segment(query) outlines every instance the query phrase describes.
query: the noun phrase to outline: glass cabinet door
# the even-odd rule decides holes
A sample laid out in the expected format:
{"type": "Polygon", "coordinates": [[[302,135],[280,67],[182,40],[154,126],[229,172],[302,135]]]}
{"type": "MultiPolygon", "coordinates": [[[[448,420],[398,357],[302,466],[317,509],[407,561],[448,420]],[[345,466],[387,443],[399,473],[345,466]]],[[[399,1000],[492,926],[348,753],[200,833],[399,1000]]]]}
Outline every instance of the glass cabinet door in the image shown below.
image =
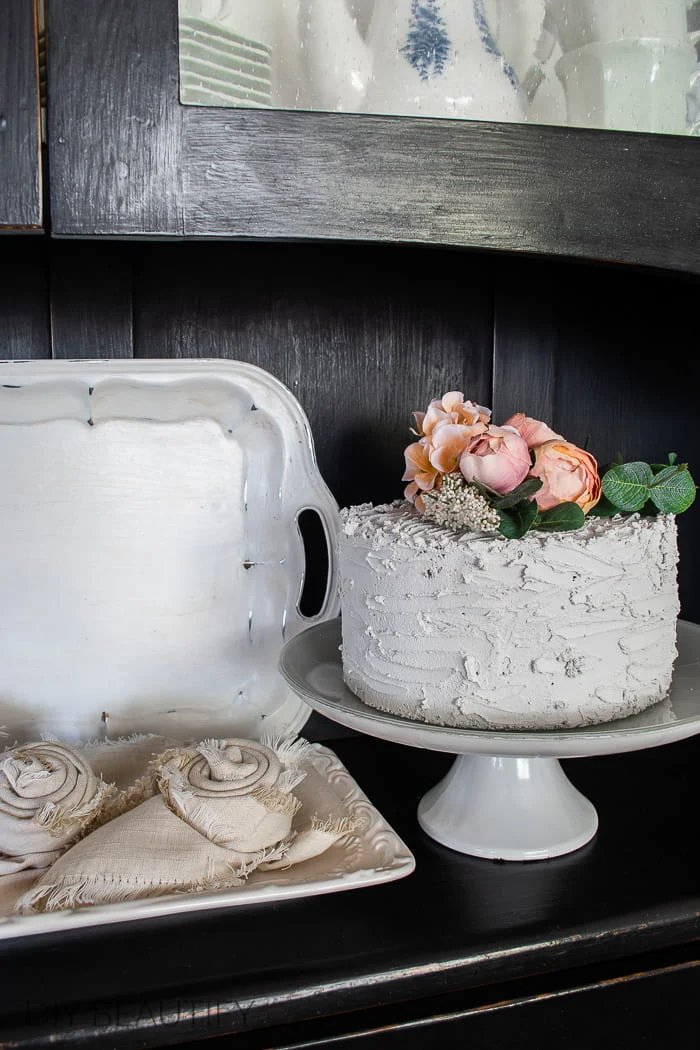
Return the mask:
{"type": "Polygon", "coordinates": [[[700,133],[700,76],[695,49],[700,3],[694,0],[253,0],[179,0],[180,102],[193,105],[337,111],[420,117],[516,122],[683,135],[700,133]]]}

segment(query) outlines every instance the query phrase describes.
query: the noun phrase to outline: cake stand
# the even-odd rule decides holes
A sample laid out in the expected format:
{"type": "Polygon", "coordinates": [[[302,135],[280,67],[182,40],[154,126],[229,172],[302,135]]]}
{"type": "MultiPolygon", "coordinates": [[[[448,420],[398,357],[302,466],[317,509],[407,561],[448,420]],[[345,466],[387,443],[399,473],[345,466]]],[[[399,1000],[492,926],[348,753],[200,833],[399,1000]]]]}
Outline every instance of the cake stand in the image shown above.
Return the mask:
{"type": "Polygon", "coordinates": [[[671,688],[666,698],[640,714],[608,723],[573,730],[523,731],[459,729],[430,725],[381,712],[365,704],[344,685],[340,652],[341,636],[340,619],[333,619],[304,630],[284,646],[279,668],[290,687],[315,710],[341,725],[382,739],[419,748],[450,753],[457,756],[447,776],[423,797],[418,808],[418,821],[426,833],[445,846],[473,856],[514,861],[539,860],[569,853],[585,845],[597,832],[598,817],[594,806],[570,783],[560,764],[560,759],[604,755],[644,749],[688,738],[700,732],[700,626],[686,622],[678,623],[678,652],[671,688]]]}

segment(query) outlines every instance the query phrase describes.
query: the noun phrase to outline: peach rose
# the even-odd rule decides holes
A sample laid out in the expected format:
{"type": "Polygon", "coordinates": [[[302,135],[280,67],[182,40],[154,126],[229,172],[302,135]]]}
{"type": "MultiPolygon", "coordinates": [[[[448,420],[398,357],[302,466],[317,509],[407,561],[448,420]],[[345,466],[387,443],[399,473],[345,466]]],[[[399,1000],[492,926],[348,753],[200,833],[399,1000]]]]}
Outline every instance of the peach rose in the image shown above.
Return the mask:
{"type": "Polygon", "coordinates": [[[535,449],[535,463],[530,472],[534,476],[540,478],[544,484],[535,496],[539,510],[547,510],[563,502],[575,502],[586,514],[599,501],[601,494],[601,484],[597,468],[597,462],[590,454],[565,440],[555,439],[546,442],[535,449]]]}
{"type": "Polygon", "coordinates": [[[423,491],[429,491],[435,487],[439,472],[430,462],[430,454],[432,447],[427,439],[422,439],[418,442],[413,443],[404,450],[406,468],[401,480],[409,482],[404,491],[405,498],[416,505],[419,510],[423,510],[423,504],[419,494],[423,491]]]}
{"type": "Polygon", "coordinates": [[[474,427],[474,434],[482,432],[492,416],[490,409],[478,405],[469,400],[465,402],[463,392],[452,391],[447,393],[440,399],[435,399],[430,402],[427,412],[414,412],[419,435],[428,437],[432,435],[436,426],[446,424],[456,424],[474,427]]]}
{"type": "Polygon", "coordinates": [[[554,439],[563,440],[562,436],[554,432],[548,425],[543,422],[527,416],[519,412],[510,417],[503,425],[515,428],[527,444],[530,450],[537,446],[554,439]]]}
{"type": "MultiPolygon", "coordinates": [[[[474,436],[474,426],[447,423],[443,423],[433,430],[430,446],[429,458],[431,465],[441,473],[449,473],[457,470],[461,456],[468,448],[474,436]]],[[[486,426],[479,424],[485,430],[486,426]]]]}
{"type": "Polygon", "coordinates": [[[531,468],[530,454],[525,440],[518,434],[517,430],[509,426],[489,426],[485,433],[472,439],[468,449],[461,455],[459,467],[467,482],[476,481],[489,487],[500,494],[506,494],[518,486],[526,477],[531,468]]]}

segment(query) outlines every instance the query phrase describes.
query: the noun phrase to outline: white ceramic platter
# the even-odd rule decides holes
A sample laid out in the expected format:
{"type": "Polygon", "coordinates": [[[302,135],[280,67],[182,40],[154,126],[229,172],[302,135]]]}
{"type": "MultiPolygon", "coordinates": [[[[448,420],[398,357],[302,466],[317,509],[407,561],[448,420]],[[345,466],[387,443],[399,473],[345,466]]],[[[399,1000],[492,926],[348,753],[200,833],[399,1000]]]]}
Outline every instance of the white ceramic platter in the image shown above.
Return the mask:
{"type": "Polygon", "coordinates": [[[457,754],[474,754],[569,758],[611,754],[654,747],[689,737],[700,732],[700,625],[681,621],[678,625],[678,657],[675,664],[671,689],[667,698],[640,714],[612,722],[573,730],[548,730],[539,732],[463,729],[430,725],[398,717],[369,707],[353,694],[343,682],[340,648],[341,640],[340,620],[337,618],[304,631],[283,648],[281,669],[291,687],[321,713],[347,727],[379,737],[415,747],[457,754]]]}
{"type": "Polygon", "coordinates": [[[334,542],[338,509],[317,469],[307,420],[293,395],[275,377],[252,365],[228,361],[105,361],[3,362],[0,371],[0,725],[25,737],[49,732],[66,741],[149,731],[181,738],[195,735],[257,737],[263,728],[298,732],[311,711],[288,687],[276,668],[282,644],[303,628],[337,613],[334,542]],[[313,619],[303,617],[298,609],[305,573],[304,547],[296,519],[307,507],[319,513],[325,531],[330,566],[324,605],[313,619]]]}
{"type": "Polygon", "coordinates": [[[316,788],[310,787],[304,795],[304,781],[295,791],[303,805],[294,821],[303,824],[319,805],[329,805],[329,798],[338,800],[342,815],[359,818],[359,830],[345,836],[322,855],[284,870],[266,872],[254,871],[243,886],[212,892],[188,893],[114,904],[91,906],[34,915],[0,916],[0,939],[42,934],[215,908],[226,908],[336,892],[393,881],[408,875],[416,868],[412,854],[363,793],[335,754],[321,745],[316,745],[311,764],[318,775],[316,788]]]}

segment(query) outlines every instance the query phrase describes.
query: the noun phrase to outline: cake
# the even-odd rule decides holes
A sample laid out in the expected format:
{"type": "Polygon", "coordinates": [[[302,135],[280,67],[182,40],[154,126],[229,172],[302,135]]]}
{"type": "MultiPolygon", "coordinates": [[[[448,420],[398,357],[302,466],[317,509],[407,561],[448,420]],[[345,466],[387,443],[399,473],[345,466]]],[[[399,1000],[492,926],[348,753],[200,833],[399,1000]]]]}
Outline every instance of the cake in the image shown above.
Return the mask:
{"type": "Polygon", "coordinates": [[[678,609],[676,524],[673,515],[590,518],[580,530],[549,534],[532,533],[513,541],[488,533],[457,532],[423,519],[407,501],[381,506],[362,505],[344,511],[339,543],[342,614],[342,654],[344,679],[351,690],[368,705],[403,717],[445,726],[531,730],[580,727],[636,714],[663,698],[669,689],[675,646],[678,609]]]}
{"type": "Polygon", "coordinates": [[[405,499],[377,506],[366,504],[343,509],[338,551],[342,621],[342,664],[345,683],[367,705],[403,718],[449,727],[533,731],[577,728],[616,720],[646,710],[668,695],[676,649],[678,548],[675,516],[693,503],[696,489],[688,470],[672,453],[665,464],[617,463],[600,477],[595,459],[541,422],[518,413],[498,428],[490,422],[490,411],[453,392],[431,402],[427,413],[416,413],[416,439],[406,450],[405,499]]]}

